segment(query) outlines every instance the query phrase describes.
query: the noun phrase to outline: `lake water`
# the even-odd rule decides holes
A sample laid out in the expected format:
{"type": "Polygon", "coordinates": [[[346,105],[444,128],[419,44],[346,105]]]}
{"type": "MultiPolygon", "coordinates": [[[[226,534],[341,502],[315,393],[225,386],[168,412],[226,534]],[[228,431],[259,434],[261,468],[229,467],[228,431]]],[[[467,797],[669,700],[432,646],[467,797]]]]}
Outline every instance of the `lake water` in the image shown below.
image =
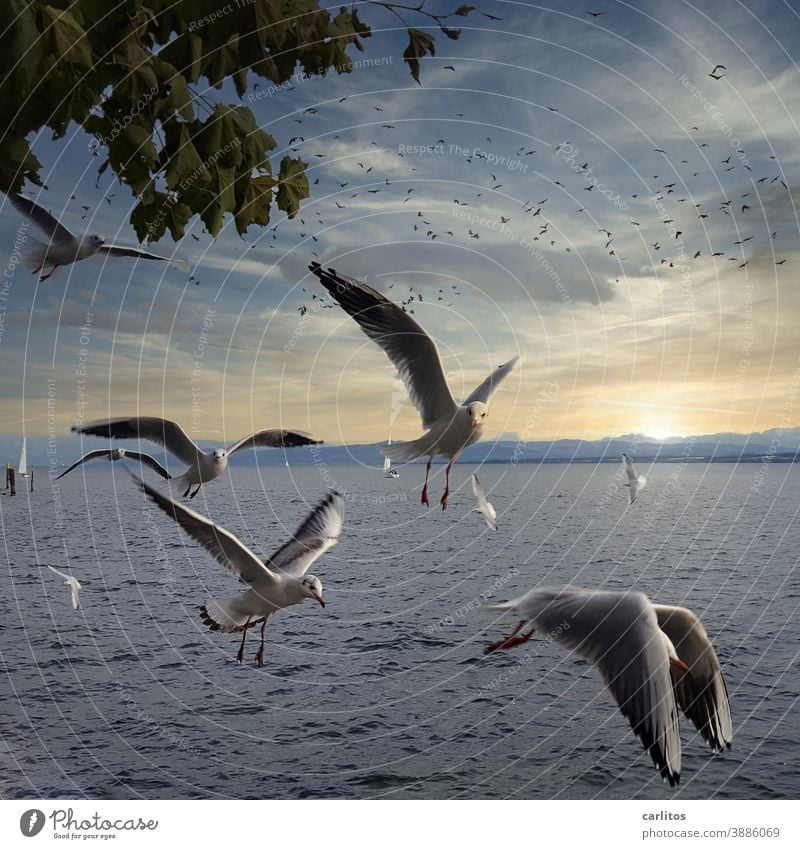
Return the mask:
{"type": "MultiPolygon", "coordinates": [[[[204,490],[191,504],[267,554],[284,541],[331,481],[348,495],[348,516],[340,544],[313,567],[325,586],[326,609],[306,602],[270,619],[264,668],[252,665],[257,639],[251,632],[243,667],[233,661],[239,637],[210,632],[200,621],[197,608],[210,595],[232,595],[242,587],[154,507],[148,511],[121,465],[100,463],[70,474],[55,491],[43,473],[34,493],[0,498],[5,588],[0,595],[0,797],[188,798],[409,797],[436,798],[796,798],[800,789],[800,730],[798,650],[800,467],[789,465],[655,465],[647,470],[648,487],[630,509],[615,465],[484,466],[479,475],[499,514],[500,531],[492,533],[474,511],[468,465],[455,466],[456,491],[446,512],[419,507],[422,466],[404,467],[396,482],[356,465],[329,470],[327,484],[317,467],[237,468],[204,490]],[[512,598],[534,585],[566,585],[641,590],[660,602],[686,604],[701,616],[723,664],[734,716],[734,749],[720,756],[710,752],[684,720],[682,784],[674,790],[664,785],[594,670],[554,644],[534,640],[514,651],[483,657],[483,647],[514,626],[479,609],[484,601],[512,598]],[[45,565],[71,570],[83,585],[81,610],[71,610],[68,589],[45,565]]],[[[439,500],[444,468],[438,465],[432,491],[439,500]]]]}

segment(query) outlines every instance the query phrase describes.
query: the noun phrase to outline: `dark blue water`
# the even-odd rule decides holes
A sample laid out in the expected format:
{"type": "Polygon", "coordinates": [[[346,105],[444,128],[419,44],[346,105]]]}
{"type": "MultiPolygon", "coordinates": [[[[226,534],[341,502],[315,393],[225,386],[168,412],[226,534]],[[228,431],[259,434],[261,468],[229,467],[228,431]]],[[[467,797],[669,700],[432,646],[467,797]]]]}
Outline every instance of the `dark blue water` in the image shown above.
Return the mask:
{"type": "MultiPolygon", "coordinates": [[[[153,507],[148,513],[120,463],[95,465],[64,479],[56,492],[42,473],[34,493],[0,498],[4,592],[0,593],[0,794],[4,797],[274,797],[761,798],[796,797],[800,788],[798,633],[800,469],[790,465],[657,465],[648,470],[648,487],[629,510],[614,466],[487,466],[480,476],[499,514],[500,531],[493,535],[474,511],[466,466],[455,467],[456,491],[447,512],[419,508],[422,467],[404,468],[397,482],[356,466],[331,470],[336,485],[348,494],[348,517],[340,544],[313,568],[325,586],[326,609],[308,603],[283,612],[270,621],[265,667],[251,665],[258,640],[251,635],[244,667],[233,662],[238,638],[209,632],[196,610],[208,595],[233,594],[242,587],[153,507]],[[659,602],[687,604],[699,614],[715,643],[730,691],[735,727],[733,751],[714,756],[684,722],[682,781],[676,791],[664,786],[593,669],[553,644],[534,640],[513,652],[483,657],[482,648],[514,625],[480,611],[483,602],[516,596],[535,584],[641,589],[659,602]],[[83,584],[81,611],[71,610],[67,588],[43,564],[70,569],[83,584]]],[[[235,469],[191,503],[267,554],[284,541],[327,485],[314,466],[288,469],[235,469]]],[[[441,490],[441,466],[433,490],[441,490]]]]}

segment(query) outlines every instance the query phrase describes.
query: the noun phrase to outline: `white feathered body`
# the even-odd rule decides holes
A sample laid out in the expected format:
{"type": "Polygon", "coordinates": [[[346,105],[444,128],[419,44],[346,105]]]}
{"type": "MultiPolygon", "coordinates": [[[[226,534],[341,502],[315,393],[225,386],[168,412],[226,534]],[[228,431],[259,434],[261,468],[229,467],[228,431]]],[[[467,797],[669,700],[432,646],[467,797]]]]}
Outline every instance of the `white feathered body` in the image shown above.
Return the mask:
{"type": "Polygon", "coordinates": [[[473,427],[466,407],[459,406],[455,416],[442,424],[437,423],[417,440],[390,443],[382,447],[381,451],[384,456],[396,461],[410,461],[420,457],[441,455],[451,459],[457,456],[468,446],[482,439],[483,425],[479,423],[473,427]]]}
{"type": "Polygon", "coordinates": [[[240,632],[247,624],[259,623],[270,615],[284,608],[298,604],[309,597],[300,590],[300,582],[292,576],[282,576],[278,585],[271,584],[267,592],[254,587],[243,593],[229,597],[208,599],[201,609],[201,616],[205,624],[212,629],[228,633],[240,632]]]}
{"type": "Polygon", "coordinates": [[[25,259],[26,266],[32,271],[39,269],[44,265],[49,266],[65,266],[92,256],[96,254],[100,247],[89,235],[78,241],[59,243],[55,242],[46,243],[29,235],[25,259]]]}
{"type": "Polygon", "coordinates": [[[178,489],[210,482],[223,474],[228,466],[228,460],[226,455],[216,455],[212,451],[198,457],[197,461],[189,466],[181,476],[173,479],[175,485],[178,489]]]}

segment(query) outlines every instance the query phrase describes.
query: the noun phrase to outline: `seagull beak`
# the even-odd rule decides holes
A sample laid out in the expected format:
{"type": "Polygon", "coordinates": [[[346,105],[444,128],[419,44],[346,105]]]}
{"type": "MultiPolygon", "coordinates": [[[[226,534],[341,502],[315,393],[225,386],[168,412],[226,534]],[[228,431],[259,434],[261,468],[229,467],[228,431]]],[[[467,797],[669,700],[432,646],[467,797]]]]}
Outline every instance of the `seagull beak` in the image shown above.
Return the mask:
{"type": "Polygon", "coordinates": [[[325,602],[321,595],[314,594],[314,598],[318,601],[321,606],[321,607],[325,608],[325,602]]]}
{"type": "Polygon", "coordinates": [[[471,421],[470,423],[472,428],[474,428],[476,427],[478,423],[478,419],[471,419],[471,421]]]}
{"type": "Polygon", "coordinates": [[[679,659],[675,658],[670,658],[670,664],[685,673],[689,673],[689,668],[684,662],[679,659]]]}

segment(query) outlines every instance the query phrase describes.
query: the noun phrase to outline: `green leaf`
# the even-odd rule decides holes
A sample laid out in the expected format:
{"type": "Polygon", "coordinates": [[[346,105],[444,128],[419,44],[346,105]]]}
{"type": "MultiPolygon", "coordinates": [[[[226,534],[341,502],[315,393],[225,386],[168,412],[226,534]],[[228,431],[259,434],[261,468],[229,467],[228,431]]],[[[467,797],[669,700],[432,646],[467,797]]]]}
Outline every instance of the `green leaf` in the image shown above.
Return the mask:
{"type": "Polygon", "coordinates": [[[141,201],[134,207],[130,217],[130,222],[136,233],[140,243],[156,242],[163,236],[168,228],[173,239],[177,240],[185,236],[185,227],[192,216],[192,210],[185,204],[177,200],[176,196],[154,191],[152,201],[148,203],[141,201]]]}
{"type": "Polygon", "coordinates": [[[173,120],[164,126],[165,132],[167,138],[168,162],[166,169],[166,178],[167,186],[170,190],[174,190],[183,184],[199,181],[204,184],[209,178],[206,164],[198,154],[191,138],[189,127],[186,123],[177,123],[173,120]]]}
{"type": "Polygon", "coordinates": [[[218,167],[213,169],[209,197],[206,207],[200,211],[201,219],[205,224],[210,234],[215,237],[219,234],[225,212],[233,212],[237,209],[234,189],[235,169],[218,167]]]}
{"type": "Polygon", "coordinates": [[[287,218],[292,219],[300,209],[300,201],[309,196],[309,184],[305,171],[307,164],[300,159],[293,159],[286,155],[281,162],[278,184],[278,191],[276,201],[279,209],[287,213],[287,218]]]}
{"type": "Polygon", "coordinates": [[[435,39],[423,31],[412,28],[408,28],[409,39],[409,43],[403,54],[403,59],[409,66],[410,72],[414,80],[421,85],[419,74],[420,68],[419,59],[428,54],[435,56],[435,39]]]}
{"type": "Polygon", "coordinates": [[[93,63],[91,47],[85,31],[78,23],[69,11],[63,11],[50,6],[41,6],[41,38],[49,55],[51,64],[56,64],[61,61],[87,68],[91,67],[93,63]]]}
{"type": "Polygon", "coordinates": [[[273,198],[273,192],[276,182],[271,176],[266,175],[254,178],[245,177],[241,182],[244,188],[239,191],[238,205],[235,214],[235,221],[238,234],[243,236],[251,224],[266,227],[270,220],[270,209],[273,198]]]}

